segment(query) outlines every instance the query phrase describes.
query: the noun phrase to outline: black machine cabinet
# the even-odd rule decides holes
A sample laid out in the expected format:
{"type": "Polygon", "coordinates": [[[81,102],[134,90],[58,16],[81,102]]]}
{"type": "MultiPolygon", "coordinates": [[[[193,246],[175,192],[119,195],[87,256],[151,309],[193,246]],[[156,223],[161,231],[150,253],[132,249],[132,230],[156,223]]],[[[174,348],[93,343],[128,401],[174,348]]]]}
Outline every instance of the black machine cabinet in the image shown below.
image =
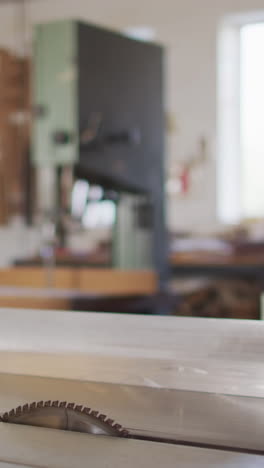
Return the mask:
{"type": "Polygon", "coordinates": [[[153,190],[154,185],[159,191],[162,181],[163,145],[164,123],[162,89],[162,64],[163,56],[162,47],[130,39],[118,34],[84,24],[78,22],[78,65],[79,131],[84,140],[81,146],[79,163],[81,167],[97,176],[109,180],[112,184],[119,185],[126,189],[138,191],[144,191],[153,190]],[[85,143],[85,130],[89,134],[89,129],[95,133],[94,139],[85,143]]]}

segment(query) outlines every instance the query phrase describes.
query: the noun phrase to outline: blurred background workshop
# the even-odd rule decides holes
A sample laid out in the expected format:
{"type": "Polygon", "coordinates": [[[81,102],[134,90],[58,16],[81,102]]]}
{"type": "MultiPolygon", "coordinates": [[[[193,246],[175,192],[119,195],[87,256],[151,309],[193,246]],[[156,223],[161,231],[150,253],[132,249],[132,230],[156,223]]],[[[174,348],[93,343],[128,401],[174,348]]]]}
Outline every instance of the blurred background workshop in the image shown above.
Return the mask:
{"type": "Polygon", "coordinates": [[[264,287],[264,212],[263,155],[264,63],[262,49],[264,42],[264,12],[261,0],[204,0],[198,4],[193,0],[152,2],[145,0],[126,2],[119,0],[88,2],[84,0],[0,1],[0,307],[8,307],[224,318],[262,320],[261,298],[264,287]]]}

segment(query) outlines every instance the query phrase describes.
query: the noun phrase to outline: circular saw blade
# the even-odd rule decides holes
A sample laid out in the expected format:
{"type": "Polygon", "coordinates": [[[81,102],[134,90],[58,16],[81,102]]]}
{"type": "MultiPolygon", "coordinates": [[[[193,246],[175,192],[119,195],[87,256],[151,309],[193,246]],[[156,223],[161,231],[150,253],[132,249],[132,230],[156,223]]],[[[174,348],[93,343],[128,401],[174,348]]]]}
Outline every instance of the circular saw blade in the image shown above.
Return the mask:
{"type": "Polygon", "coordinates": [[[69,431],[86,433],[90,434],[117,437],[128,437],[129,433],[120,425],[116,423],[105,415],[86,407],[72,403],[61,402],[57,401],[43,401],[24,405],[3,414],[0,418],[0,422],[49,428],[69,431]]]}

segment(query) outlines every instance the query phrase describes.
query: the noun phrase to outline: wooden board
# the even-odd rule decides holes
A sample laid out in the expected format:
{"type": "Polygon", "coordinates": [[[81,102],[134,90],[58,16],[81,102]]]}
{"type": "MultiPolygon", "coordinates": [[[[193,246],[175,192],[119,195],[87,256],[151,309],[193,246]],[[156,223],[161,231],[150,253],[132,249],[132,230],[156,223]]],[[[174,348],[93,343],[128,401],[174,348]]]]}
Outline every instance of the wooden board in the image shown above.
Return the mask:
{"type": "Polygon", "coordinates": [[[130,385],[137,385],[171,389],[197,391],[254,397],[264,397],[264,366],[263,362],[264,344],[264,322],[226,320],[123,315],[50,311],[1,309],[0,314],[1,335],[0,346],[0,372],[23,373],[27,375],[33,375],[130,385]],[[66,365],[69,359],[72,366],[66,365]]]}

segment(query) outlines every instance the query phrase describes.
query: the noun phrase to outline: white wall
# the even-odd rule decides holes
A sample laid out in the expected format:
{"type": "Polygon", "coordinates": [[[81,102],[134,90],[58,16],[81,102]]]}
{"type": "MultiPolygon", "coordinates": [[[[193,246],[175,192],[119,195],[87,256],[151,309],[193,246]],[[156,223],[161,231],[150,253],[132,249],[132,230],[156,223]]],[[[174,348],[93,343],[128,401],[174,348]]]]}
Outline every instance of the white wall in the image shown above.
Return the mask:
{"type": "MultiPolygon", "coordinates": [[[[29,22],[31,23],[54,19],[70,17],[80,18],[119,29],[130,26],[151,25],[156,31],[158,40],[167,46],[166,75],[167,92],[166,97],[166,106],[168,111],[175,115],[178,131],[168,137],[168,160],[171,165],[176,158],[182,158],[191,153],[202,135],[209,139],[210,157],[190,195],[183,200],[170,198],[168,202],[168,221],[171,229],[199,227],[207,229],[217,225],[215,176],[217,95],[217,36],[221,24],[227,15],[252,11],[264,8],[263,0],[156,0],[98,0],[94,2],[86,0],[33,0],[28,3],[29,22]]],[[[0,13],[0,44],[14,46],[14,39],[11,34],[20,26],[11,6],[5,5],[0,13]]],[[[15,46],[19,43],[16,37],[15,46]]]]}

